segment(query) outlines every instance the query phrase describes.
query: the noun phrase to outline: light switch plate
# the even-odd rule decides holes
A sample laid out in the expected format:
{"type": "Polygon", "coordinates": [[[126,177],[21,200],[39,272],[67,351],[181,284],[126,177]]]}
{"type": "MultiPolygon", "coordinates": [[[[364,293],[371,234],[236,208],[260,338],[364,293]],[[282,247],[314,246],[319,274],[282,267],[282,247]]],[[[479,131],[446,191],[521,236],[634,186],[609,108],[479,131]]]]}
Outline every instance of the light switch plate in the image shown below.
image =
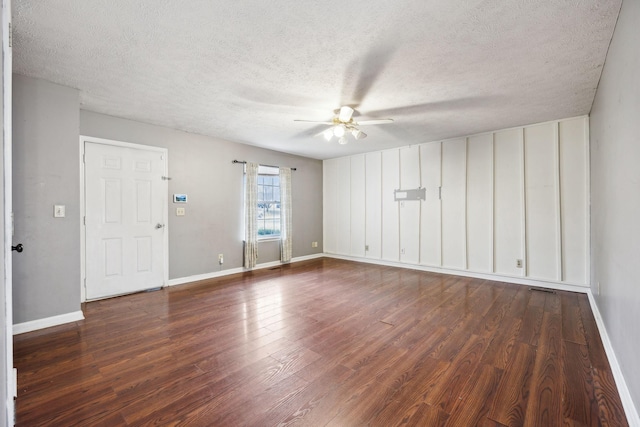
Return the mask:
{"type": "Polygon", "coordinates": [[[185,214],[185,208],[181,207],[177,207],[179,208],[176,208],[176,216],[184,216],[185,214]]]}
{"type": "Polygon", "coordinates": [[[65,217],[66,213],[66,209],[65,205],[54,205],[54,217],[57,218],[61,218],[65,217]]]}

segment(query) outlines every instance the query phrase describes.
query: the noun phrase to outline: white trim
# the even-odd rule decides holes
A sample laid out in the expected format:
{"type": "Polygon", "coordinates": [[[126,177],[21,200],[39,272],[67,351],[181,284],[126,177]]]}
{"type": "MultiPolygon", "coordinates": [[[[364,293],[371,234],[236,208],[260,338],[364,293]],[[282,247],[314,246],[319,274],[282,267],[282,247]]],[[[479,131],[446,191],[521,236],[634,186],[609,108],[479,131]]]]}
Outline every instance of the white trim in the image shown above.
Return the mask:
{"type": "Polygon", "coordinates": [[[13,325],[13,335],[16,335],[63,324],[77,321],[84,320],[84,316],[82,311],[73,312],[30,321],[13,325]]]}
{"type": "MultiPolygon", "coordinates": [[[[274,267],[290,263],[282,263],[279,261],[274,261],[272,262],[262,263],[257,265],[252,269],[246,269],[242,267],[236,268],[215,272],[201,274],[179,278],[171,279],[168,282],[168,286],[174,286],[199,281],[241,273],[245,272],[274,267]]],[[[292,263],[325,257],[324,253],[319,253],[310,255],[292,258],[291,263],[292,263]]]]}
{"type": "Polygon", "coordinates": [[[12,253],[11,249],[13,238],[12,187],[12,93],[12,46],[8,45],[11,37],[12,0],[2,0],[2,75],[3,97],[3,134],[2,138],[3,148],[4,186],[3,190],[4,230],[4,252],[3,256],[4,268],[4,275],[2,279],[5,294],[4,309],[5,335],[4,340],[6,365],[4,374],[6,382],[4,386],[7,400],[2,405],[4,409],[0,423],[9,426],[15,424],[15,405],[13,397],[17,390],[12,379],[15,375],[15,371],[13,363],[13,330],[12,253]]]}
{"type": "MultiPolygon", "coordinates": [[[[83,135],[79,135],[79,142],[80,184],[80,231],[81,239],[80,243],[81,259],[80,274],[81,298],[81,302],[86,302],[86,228],[84,222],[84,218],[86,214],[85,197],[85,165],[84,158],[86,142],[141,150],[158,152],[163,154],[164,160],[164,173],[169,177],[168,158],[168,149],[149,145],[139,144],[94,137],[83,135]]],[[[168,286],[169,268],[169,245],[168,238],[169,232],[168,209],[168,183],[167,190],[163,195],[165,199],[163,203],[165,207],[163,214],[164,233],[163,242],[163,282],[162,287],[168,286]]]]}
{"type": "Polygon", "coordinates": [[[640,426],[640,416],[635,406],[621,369],[616,357],[613,347],[610,340],[603,320],[594,297],[590,288],[587,292],[589,301],[601,338],[612,372],[628,422],[630,426],[640,426]]]}
{"type": "Polygon", "coordinates": [[[465,270],[459,270],[451,268],[445,268],[388,261],[347,256],[325,253],[325,257],[348,260],[353,261],[402,268],[424,271],[451,275],[455,275],[467,277],[525,285],[572,292],[585,293],[589,290],[589,286],[573,283],[560,283],[543,279],[535,279],[504,275],[493,273],[486,273],[472,272],[465,270]]]}

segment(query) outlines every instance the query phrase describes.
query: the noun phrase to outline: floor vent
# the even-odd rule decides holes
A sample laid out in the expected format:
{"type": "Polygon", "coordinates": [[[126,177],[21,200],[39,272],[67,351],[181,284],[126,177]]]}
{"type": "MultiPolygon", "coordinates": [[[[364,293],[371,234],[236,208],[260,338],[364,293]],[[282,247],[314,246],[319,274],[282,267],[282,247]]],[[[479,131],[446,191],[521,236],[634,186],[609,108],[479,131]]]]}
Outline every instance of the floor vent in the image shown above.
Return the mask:
{"type": "Polygon", "coordinates": [[[534,287],[530,287],[529,289],[530,291],[534,291],[548,293],[555,294],[556,292],[555,290],[543,288],[534,287]]]}

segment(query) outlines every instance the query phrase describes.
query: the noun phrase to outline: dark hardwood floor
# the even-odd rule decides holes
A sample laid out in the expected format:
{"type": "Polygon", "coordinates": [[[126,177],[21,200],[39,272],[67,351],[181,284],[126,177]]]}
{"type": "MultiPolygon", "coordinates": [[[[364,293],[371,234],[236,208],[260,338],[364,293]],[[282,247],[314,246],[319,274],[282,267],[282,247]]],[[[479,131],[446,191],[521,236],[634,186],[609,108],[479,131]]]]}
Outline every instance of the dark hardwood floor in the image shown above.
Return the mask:
{"type": "Polygon", "coordinates": [[[551,293],[530,290],[524,286],[323,258],[280,267],[84,304],[85,321],[15,336],[15,365],[18,369],[17,425],[22,426],[108,426],[131,425],[268,426],[283,425],[328,426],[441,426],[554,426],[628,425],[586,295],[559,291],[551,293]]]}

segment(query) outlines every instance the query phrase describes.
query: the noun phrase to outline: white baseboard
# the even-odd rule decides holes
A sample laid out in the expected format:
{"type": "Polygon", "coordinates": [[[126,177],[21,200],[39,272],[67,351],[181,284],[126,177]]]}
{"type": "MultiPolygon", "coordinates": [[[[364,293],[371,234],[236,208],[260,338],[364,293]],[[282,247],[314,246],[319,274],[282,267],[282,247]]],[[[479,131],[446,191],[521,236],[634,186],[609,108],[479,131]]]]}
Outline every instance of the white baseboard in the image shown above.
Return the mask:
{"type": "MultiPolygon", "coordinates": [[[[242,267],[202,274],[179,278],[171,279],[168,282],[168,286],[173,286],[214,278],[221,277],[244,272],[274,267],[286,264],[279,261],[273,261],[271,262],[263,263],[256,265],[256,267],[252,269],[246,269],[242,267]]],[[[314,259],[323,257],[325,254],[319,253],[310,255],[292,258],[291,263],[314,259]]]]}
{"type": "Polygon", "coordinates": [[[594,297],[590,289],[587,293],[591,307],[602,341],[614,378],[627,419],[630,426],[640,427],[640,417],[627,386],[620,366],[618,362],[612,345],[607,332],[605,325],[594,297]]]}
{"type": "Polygon", "coordinates": [[[459,270],[447,268],[427,266],[375,259],[347,256],[325,253],[324,256],[332,258],[348,260],[359,262],[417,270],[445,274],[476,278],[495,281],[512,283],[537,287],[583,293],[587,293],[589,289],[587,285],[568,283],[563,283],[539,279],[524,278],[493,273],[485,273],[473,272],[466,270],[459,270]]]}
{"type": "Polygon", "coordinates": [[[16,335],[63,324],[83,320],[84,316],[82,311],[73,312],[26,322],[13,325],[13,335],[16,335]]]}

